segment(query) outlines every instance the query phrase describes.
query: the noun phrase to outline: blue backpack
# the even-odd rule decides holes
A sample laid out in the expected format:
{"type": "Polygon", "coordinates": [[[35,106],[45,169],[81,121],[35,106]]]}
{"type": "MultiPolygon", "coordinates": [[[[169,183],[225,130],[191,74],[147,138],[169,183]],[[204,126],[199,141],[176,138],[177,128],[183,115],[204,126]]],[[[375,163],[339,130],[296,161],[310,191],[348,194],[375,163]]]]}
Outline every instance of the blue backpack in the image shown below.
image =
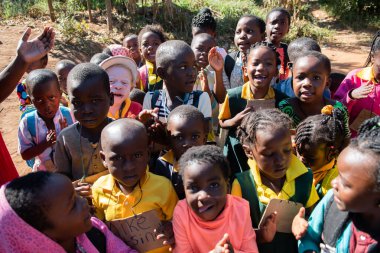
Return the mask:
{"type": "MultiPolygon", "coordinates": [[[[33,138],[37,137],[36,136],[36,126],[35,122],[36,118],[35,119],[36,115],[37,112],[35,107],[29,106],[22,115],[21,114],[20,120],[26,117],[28,130],[33,138]]],[[[70,111],[67,107],[61,106],[59,106],[59,110],[61,111],[63,117],[66,119],[67,125],[69,125],[73,124],[73,123],[70,111]]],[[[29,167],[32,168],[35,162],[35,158],[31,159],[26,161],[26,162],[29,167]]]]}

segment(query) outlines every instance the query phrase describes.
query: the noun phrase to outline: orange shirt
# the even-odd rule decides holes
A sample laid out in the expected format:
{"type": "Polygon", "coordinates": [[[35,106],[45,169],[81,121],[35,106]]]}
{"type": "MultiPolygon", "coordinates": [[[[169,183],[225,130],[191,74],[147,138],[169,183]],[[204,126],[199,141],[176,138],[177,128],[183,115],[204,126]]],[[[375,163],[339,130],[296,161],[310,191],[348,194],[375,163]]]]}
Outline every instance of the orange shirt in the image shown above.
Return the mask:
{"type": "Polygon", "coordinates": [[[179,252],[183,253],[198,252],[208,252],[214,249],[216,244],[222,239],[224,234],[228,232],[230,241],[234,249],[234,252],[243,252],[258,253],[258,250],[256,242],[256,236],[251,224],[249,205],[247,201],[241,198],[230,195],[227,195],[227,199],[225,207],[221,214],[214,221],[205,221],[200,219],[191,209],[187,204],[186,199],[179,201],[174,211],[173,222],[173,229],[174,229],[176,245],[174,249],[174,253],[179,252]]]}

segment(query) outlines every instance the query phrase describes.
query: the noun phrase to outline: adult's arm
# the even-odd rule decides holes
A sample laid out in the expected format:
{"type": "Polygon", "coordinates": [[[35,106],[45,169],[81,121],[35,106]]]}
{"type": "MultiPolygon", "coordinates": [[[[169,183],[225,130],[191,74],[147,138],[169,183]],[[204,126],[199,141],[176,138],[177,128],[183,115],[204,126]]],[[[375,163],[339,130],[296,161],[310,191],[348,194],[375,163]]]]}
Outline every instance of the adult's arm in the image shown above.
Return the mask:
{"type": "Polygon", "coordinates": [[[31,34],[31,29],[27,28],[20,40],[17,49],[17,53],[16,57],[0,74],[0,103],[4,101],[13,91],[25,72],[29,64],[36,61],[40,59],[47,54],[54,45],[54,40],[55,34],[52,27],[46,27],[42,33],[37,37],[32,40],[28,41],[31,34]]]}

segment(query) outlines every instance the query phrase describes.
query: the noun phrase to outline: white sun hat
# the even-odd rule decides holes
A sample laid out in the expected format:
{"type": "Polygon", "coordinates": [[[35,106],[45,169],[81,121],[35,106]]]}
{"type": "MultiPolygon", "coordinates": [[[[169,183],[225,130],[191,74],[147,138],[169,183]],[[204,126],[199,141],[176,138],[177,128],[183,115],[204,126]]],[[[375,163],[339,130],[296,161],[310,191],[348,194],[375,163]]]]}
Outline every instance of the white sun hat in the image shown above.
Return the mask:
{"type": "Polygon", "coordinates": [[[137,66],[134,60],[128,57],[119,55],[117,56],[113,56],[109,58],[106,59],[99,64],[99,66],[105,70],[106,70],[112,66],[119,65],[120,65],[126,68],[127,69],[129,69],[132,74],[132,83],[135,84],[137,79],[138,71],[137,66]]]}

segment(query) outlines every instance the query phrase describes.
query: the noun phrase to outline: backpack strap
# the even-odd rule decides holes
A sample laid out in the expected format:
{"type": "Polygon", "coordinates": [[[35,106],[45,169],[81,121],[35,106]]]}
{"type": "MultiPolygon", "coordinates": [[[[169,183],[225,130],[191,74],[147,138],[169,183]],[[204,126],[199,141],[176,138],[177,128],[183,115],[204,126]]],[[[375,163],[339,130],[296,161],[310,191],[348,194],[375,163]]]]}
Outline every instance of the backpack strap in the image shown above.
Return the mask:
{"type": "Polygon", "coordinates": [[[238,55],[238,51],[234,52],[231,52],[233,53],[226,55],[225,59],[225,63],[224,66],[225,72],[229,80],[230,80],[231,74],[235,65],[236,60],[238,55]]]}
{"type": "Polygon", "coordinates": [[[197,108],[198,108],[200,97],[203,93],[203,91],[198,90],[194,90],[196,91],[193,91],[193,101],[192,105],[197,108]]]}
{"type": "Polygon", "coordinates": [[[59,109],[61,111],[62,115],[66,120],[68,126],[73,124],[73,122],[71,114],[70,109],[66,108],[68,107],[60,106],[59,109]]]}
{"type": "Polygon", "coordinates": [[[161,90],[154,90],[152,95],[151,104],[151,109],[154,109],[157,101],[161,93],[161,90]]]}
{"type": "Polygon", "coordinates": [[[106,247],[107,246],[106,237],[98,228],[94,227],[92,227],[92,229],[90,231],[86,232],[86,235],[91,242],[99,252],[100,253],[105,253],[107,252],[106,247]]]}
{"type": "Polygon", "coordinates": [[[228,97],[229,101],[229,105],[230,109],[231,117],[233,117],[235,116],[242,111],[243,111],[246,106],[247,103],[246,100],[242,99],[241,97],[243,86],[240,86],[235,88],[227,90],[228,97]]]}
{"type": "Polygon", "coordinates": [[[249,202],[252,225],[255,228],[257,228],[261,218],[262,211],[264,210],[265,206],[259,201],[253,176],[250,170],[248,170],[241,173],[239,173],[235,174],[236,178],[238,181],[240,185],[242,193],[242,197],[248,201],[249,202]]]}
{"type": "Polygon", "coordinates": [[[327,203],[324,214],[324,220],[322,234],[323,242],[333,248],[335,248],[338,239],[342,233],[349,222],[349,213],[345,211],[340,211],[337,206],[332,195],[327,203]]]}
{"type": "Polygon", "coordinates": [[[305,207],[309,198],[312,186],[313,180],[313,176],[312,172],[309,168],[308,171],[297,178],[296,177],[295,184],[295,193],[289,200],[296,202],[302,203],[305,207]]]}

